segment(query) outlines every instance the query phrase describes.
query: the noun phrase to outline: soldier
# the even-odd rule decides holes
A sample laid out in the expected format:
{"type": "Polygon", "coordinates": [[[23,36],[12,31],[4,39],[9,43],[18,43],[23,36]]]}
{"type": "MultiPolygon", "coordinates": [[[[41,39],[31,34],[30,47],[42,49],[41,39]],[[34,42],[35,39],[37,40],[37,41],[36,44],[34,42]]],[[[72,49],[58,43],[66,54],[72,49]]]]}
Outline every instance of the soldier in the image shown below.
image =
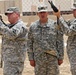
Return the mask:
{"type": "Polygon", "coordinates": [[[10,24],[5,24],[1,21],[3,20],[0,20],[0,32],[2,35],[2,57],[4,58],[2,58],[4,62],[3,73],[3,75],[22,75],[22,72],[24,67],[25,53],[27,48],[26,47],[26,39],[27,29],[25,25],[21,19],[20,18],[20,12],[18,8],[14,7],[9,7],[11,8],[8,8],[6,12],[5,13],[5,14],[8,18],[8,22],[9,20],[10,24]]]}
{"type": "Polygon", "coordinates": [[[58,30],[57,27],[57,23],[53,20],[48,18],[48,15],[47,6],[43,4],[39,6],[38,9],[38,15],[40,19],[36,21],[32,24],[31,25],[29,29],[28,36],[28,54],[31,67],[32,65],[35,69],[35,75],[59,75],[59,66],[57,65],[61,65],[63,62],[64,51],[63,50],[63,44],[61,40],[60,41],[60,37],[56,37],[60,34],[57,34],[58,30]]]}
{"type": "Polygon", "coordinates": [[[68,37],[67,44],[67,52],[69,59],[71,67],[71,71],[72,75],[76,75],[76,3],[74,3],[72,9],[72,11],[74,18],[70,20],[67,22],[66,22],[60,14],[60,12],[55,13],[56,16],[60,18],[59,19],[62,25],[61,26],[61,27],[64,32],[68,37]]]}

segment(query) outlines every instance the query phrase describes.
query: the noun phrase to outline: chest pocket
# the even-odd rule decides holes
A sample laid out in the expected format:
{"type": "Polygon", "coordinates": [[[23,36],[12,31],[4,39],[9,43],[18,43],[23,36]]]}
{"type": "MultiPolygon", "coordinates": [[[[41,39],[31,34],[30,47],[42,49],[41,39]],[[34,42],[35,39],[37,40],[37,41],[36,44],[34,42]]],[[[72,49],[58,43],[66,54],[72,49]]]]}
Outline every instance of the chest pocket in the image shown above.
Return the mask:
{"type": "Polygon", "coordinates": [[[57,33],[55,29],[52,28],[46,31],[47,33],[46,32],[47,37],[51,39],[55,37],[56,37],[57,33]]]}
{"type": "Polygon", "coordinates": [[[40,28],[42,29],[38,29],[34,30],[33,35],[34,40],[46,40],[49,39],[47,40],[54,38],[55,38],[56,34],[56,30],[51,28],[52,29],[46,28],[40,28]]]}
{"type": "Polygon", "coordinates": [[[41,36],[41,30],[39,29],[37,29],[33,31],[33,39],[36,40],[40,40],[41,36]]]}

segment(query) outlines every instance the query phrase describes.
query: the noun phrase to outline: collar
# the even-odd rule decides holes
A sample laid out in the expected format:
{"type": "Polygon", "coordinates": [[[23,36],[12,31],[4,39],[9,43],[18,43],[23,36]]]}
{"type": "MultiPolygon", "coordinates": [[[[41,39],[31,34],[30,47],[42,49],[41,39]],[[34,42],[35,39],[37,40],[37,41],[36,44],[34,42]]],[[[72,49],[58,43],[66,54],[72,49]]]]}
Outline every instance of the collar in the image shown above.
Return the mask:
{"type": "Polygon", "coordinates": [[[48,21],[46,23],[45,22],[43,26],[40,22],[40,19],[38,22],[38,27],[41,28],[49,28],[50,27],[49,24],[49,18],[48,21]]]}
{"type": "Polygon", "coordinates": [[[17,23],[21,21],[21,19],[20,19],[14,24],[9,24],[9,28],[11,28],[17,24],[17,23]]]}

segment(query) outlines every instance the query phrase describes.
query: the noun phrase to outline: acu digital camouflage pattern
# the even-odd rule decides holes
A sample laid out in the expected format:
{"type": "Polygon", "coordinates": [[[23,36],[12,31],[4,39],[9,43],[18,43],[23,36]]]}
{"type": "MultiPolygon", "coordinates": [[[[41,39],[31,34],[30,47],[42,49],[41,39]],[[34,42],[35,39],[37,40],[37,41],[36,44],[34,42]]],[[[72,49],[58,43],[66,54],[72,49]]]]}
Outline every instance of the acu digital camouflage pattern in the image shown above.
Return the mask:
{"type": "Polygon", "coordinates": [[[64,53],[63,46],[63,34],[60,30],[59,32],[57,28],[57,23],[54,21],[50,19],[48,19],[48,22],[46,24],[42,26],[39,21],[39,20],[35,22],[30,26],[28,36],[28,50],[27,50],[28,52],[29,60],[35,60],[36,64],[35,69],[35,75],[59,75],[58,60],[58,59],[63,60],[64,53]]]}
{"type": "Polygon", "coordinates": [[[26,39],[27,29],[24,23],[20,20],[14,25],[9,25],[5,26],[0,20],[0,32],[2,35],[2,55],[4,63],[4,68],[3,73],[4,71],[4,75],[22,75],[23,67],[24,67],[25,53],[27,48],[26,45],[27,47],[26,43],[26,39]]]}
{"type": "Polygon", "coordinates": [[[73,19],[68,21],[67,23],[61,16],[60,19],[60,20],[63,25],[61,25],[62,28],[64,32],[68,37],[67,44],[67,52],[71,66],[71,69],[72,75],[76,75],[76,18],[73,19]]]}

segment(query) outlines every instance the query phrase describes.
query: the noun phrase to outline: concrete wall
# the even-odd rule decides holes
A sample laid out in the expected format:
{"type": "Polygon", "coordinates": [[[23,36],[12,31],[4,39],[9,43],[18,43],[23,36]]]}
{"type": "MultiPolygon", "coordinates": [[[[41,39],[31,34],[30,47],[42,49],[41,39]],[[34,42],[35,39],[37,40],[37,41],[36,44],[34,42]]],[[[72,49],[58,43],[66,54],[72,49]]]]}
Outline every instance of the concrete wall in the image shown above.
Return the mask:
{"type": "Polygon", "coordinates": [[[5,12],[8,7],[14,6],[18,7],[22,12],[22,1],[20,0],[2,0],[4,1],[0,1],[0,13],[3,14],[5,12]]]}
{"type": "Polygon", "coordinates": [[[0,1],[0,13],[3,13],[4,11],[4,1],[0,1]]]}
{"type": "MultiPolygon", "coordinates": [[[[22,0],[6,0],[4,1],[0,1],[0,15],[2,13],[3,20],[6,22],[7,22],[7,17],[3,14],[4,12],[7,8],[7,7],[14,6],[18,7],[22,12],[22,0]],[[13,2],[12,3],[12,1],[13,1],[13,2]]],[[[28,16],[21,16],[22,20],[29,25],[33,22],[38,19],[38,16],[36,15],[32,15],[28,16]]],[[[68,15],[64,15],[65,20],[66,19],[68,19],[72,18],[72,14],[68,15]]],[[[56,17],[52,15],[49,15],[49,18],[51,18],[55,20],[56,20],[56,17]]],[[[22,14],[21,13],[21,15],[22,15],[22,14]]]]}

